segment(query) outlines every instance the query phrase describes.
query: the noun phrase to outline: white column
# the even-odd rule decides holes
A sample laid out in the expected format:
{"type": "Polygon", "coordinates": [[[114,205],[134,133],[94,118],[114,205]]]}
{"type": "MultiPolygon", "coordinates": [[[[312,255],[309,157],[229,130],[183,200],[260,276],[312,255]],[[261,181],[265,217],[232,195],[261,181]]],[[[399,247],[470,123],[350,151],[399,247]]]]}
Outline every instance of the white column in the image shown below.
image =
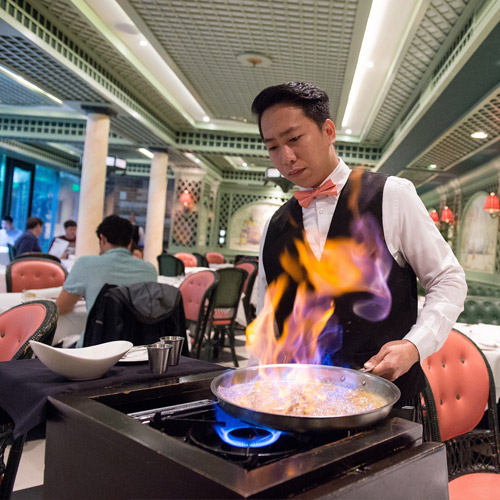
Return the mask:
{"type": "Polygon", "coordinates": [[[149,262],[158,268],[157,257],[163,250],[163,239],[167,192],[167,176],[168,154],[166,150],[161,151],[156,150],[151,164],[148,193],[148,200],[144,244],[144,260],[149,262]]]}
{"type": "Polygon", "coordinates": [[[106,170],[106,158],[108,151],[110,120],[109,113],[105,110],[89,109],[87,115],[86,132],[83,157],[80,191],[80,197],[77,226],[76,250],[76,258],[85,255],[99,255],[99,243],[95,232],[97,227],[102,220],[105,194],[106,170]]]}

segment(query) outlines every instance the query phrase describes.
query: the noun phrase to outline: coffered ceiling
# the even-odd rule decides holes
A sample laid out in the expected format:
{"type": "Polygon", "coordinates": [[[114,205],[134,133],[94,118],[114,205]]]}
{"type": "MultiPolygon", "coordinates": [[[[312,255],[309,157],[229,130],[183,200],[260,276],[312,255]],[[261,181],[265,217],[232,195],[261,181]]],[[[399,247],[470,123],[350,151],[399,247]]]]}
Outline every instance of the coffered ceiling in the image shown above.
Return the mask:
{"type": "Polygon", "coordinates": [[[500,2],[491,0],[31,0],[1,0],[0,5],[0,149],[13,153],[34,155],[51,164],[77,170],[83,148],[85,117],[82,106],[101,106],[112,109],[110,155],[124,157],[130,164],[145,165],[134,172],[146,173],[148,161],[137,149],[168,147],[171,168],[204,168],[223,179],[238,181],[238,172],[254,172],[257,179],[270,164],[250,111],[251,100],[266,86],[293,80],[309,81],[325,89],[330,96],[332,115],[337,126],[339,154],[350,163],[408,178],[423,192],[498,155],[500,147],[500,2]],[[25,87],[19,76],[50,95],[25,87]],[[486,139],[472,139],[471,132],[486,131],[486,139]],[[373,39],[368,43],[367,28],[376,27],[373,39]]]}

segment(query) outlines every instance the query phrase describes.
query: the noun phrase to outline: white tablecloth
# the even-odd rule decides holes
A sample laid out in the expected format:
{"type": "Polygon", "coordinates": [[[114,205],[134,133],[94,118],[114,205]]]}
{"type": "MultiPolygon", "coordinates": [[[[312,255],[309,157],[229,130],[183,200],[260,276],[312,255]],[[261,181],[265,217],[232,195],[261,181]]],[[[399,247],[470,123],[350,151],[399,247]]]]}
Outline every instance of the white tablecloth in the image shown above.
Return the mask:
{"type": "MultiPolygon", "coordinates": [[[[65,315],[59,316],[56,330],[53,341],[53,346],[63,341],[63,346],[68,346],[74,343],[85,329],[87,315],[85,301],[81,300],[76,303],[73,311],[65,315]]],[[[56,288],[26,291],[25,293],[0,293],[0,313],[1,313],[15,306],[30,300],[54,300],[59,294],[61,287],[56,288]],[[29,295],[36,295],[34,297],[29,295]]]]}
{"type": "Polygon", "coordinates": [[[500,397],[500,326],[496,325],[480,324],[470,324],[456,323],[456,329],[465,334],[475,342],[481,350],[488,361],[491,368],[495,383],[497,401],[500,397]]]}

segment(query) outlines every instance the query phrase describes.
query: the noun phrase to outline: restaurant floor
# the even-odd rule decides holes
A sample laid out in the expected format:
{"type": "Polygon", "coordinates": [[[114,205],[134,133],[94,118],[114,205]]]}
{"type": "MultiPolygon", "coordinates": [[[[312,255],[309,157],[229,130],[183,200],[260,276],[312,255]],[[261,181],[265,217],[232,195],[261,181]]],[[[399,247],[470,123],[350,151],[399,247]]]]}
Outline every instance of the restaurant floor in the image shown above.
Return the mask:
{"type": "MultiPolygon", "coordinates": [[[[45,439],[35,439],[26,442],[23,452],[19,469],[16,478],[12,500],[38,500],[43,498],[43,482],[45,451],[45,439]]],[[[245,367],[247,358],[245,347],[245,332],[242,328],[241,330],[235,330],[235,337],[236,353],[240,367],[245,367]]],[[[230,350],[226,347],[219,355],[218,364],[230,367],[234,366],[231,357],[230,350]]]]}

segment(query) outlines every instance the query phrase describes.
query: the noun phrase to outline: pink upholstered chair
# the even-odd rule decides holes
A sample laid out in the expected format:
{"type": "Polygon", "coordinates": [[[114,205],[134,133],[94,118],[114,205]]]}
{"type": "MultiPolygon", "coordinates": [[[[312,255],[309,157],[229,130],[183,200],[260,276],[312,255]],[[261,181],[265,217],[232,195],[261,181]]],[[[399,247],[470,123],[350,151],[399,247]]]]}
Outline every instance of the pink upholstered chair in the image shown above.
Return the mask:
{"type": "Polygon", "coordinates": [[[494,380],[488,363],[482,352],[470,338],[453,329],[442,348],[437,352],[425,359],[422,365],[426,378],[424,420],[427,437],[434,441],[443,441],[446,445],[447,453],[450,500],[481,498],[496,498],[500,489],[499,433],[494,380]],[[476,428],[483,416],[487,405],[487,429],[476,428]]]}
{"type": "MultiPolygon", "coordinates": [[[[56,328],[58,315],[55,303],[48,301],[35,301],[16,306],[0,314],[0,362],[28,358],[32,356],[32,350],[29,344],[29,340],[34,340],[46,343],[50,345],[56,328]]],[[[0,408],[0,499],[9,499],[12,492],[26,436],[25,434],[13,439],[13,425],[5,413],[0,408]],[[4,465],[4,456],[5,446],[11,442],[11,447],[7,463],[4,465]]]]}
{"type": "Polygon", "coordinates": [[[28,258],[16,259],[8,264],[6,268],[6,286],[7,292],[21,292],[27,289],[38,289],[62,286],[67,275],[65,268],[60,264],[54,261],[46,259],[28,258]]]}
{"type": "Polygon", "coordinates": [[[58,315],[55,303],[50,301],[40,300],[18,305],[0,314],[0,362],[28,358],[32,356],[32,351],[28,340],[34,340],[50,344],[56,328],[58,315]]]}
{"type": "Polygon", "coordinates": [[[197,260],[195,256],[189,253],[183,252],[179,252],[174,254],[175,257],[183,261],[185,267],[197,267],[197,260]]]}
{"type": "Polygon", "coordinates": [[[205,256],[209,264],[221,264],[225,263],[225,259],[224,255],[218,252],[206,252],[205,256]]]}
{"type": "Polygon", "coordinates": [[[213,296],[218,280],[218,276],[215,272],[207,270],[198,272],[190,275],[182,282],[179,288],[182,295],[185,317],[194,339],[193,347],[195,353],[199,344],[202,340],[207,321],[208,315],[211,311],[213,303],[213,296]]]}

